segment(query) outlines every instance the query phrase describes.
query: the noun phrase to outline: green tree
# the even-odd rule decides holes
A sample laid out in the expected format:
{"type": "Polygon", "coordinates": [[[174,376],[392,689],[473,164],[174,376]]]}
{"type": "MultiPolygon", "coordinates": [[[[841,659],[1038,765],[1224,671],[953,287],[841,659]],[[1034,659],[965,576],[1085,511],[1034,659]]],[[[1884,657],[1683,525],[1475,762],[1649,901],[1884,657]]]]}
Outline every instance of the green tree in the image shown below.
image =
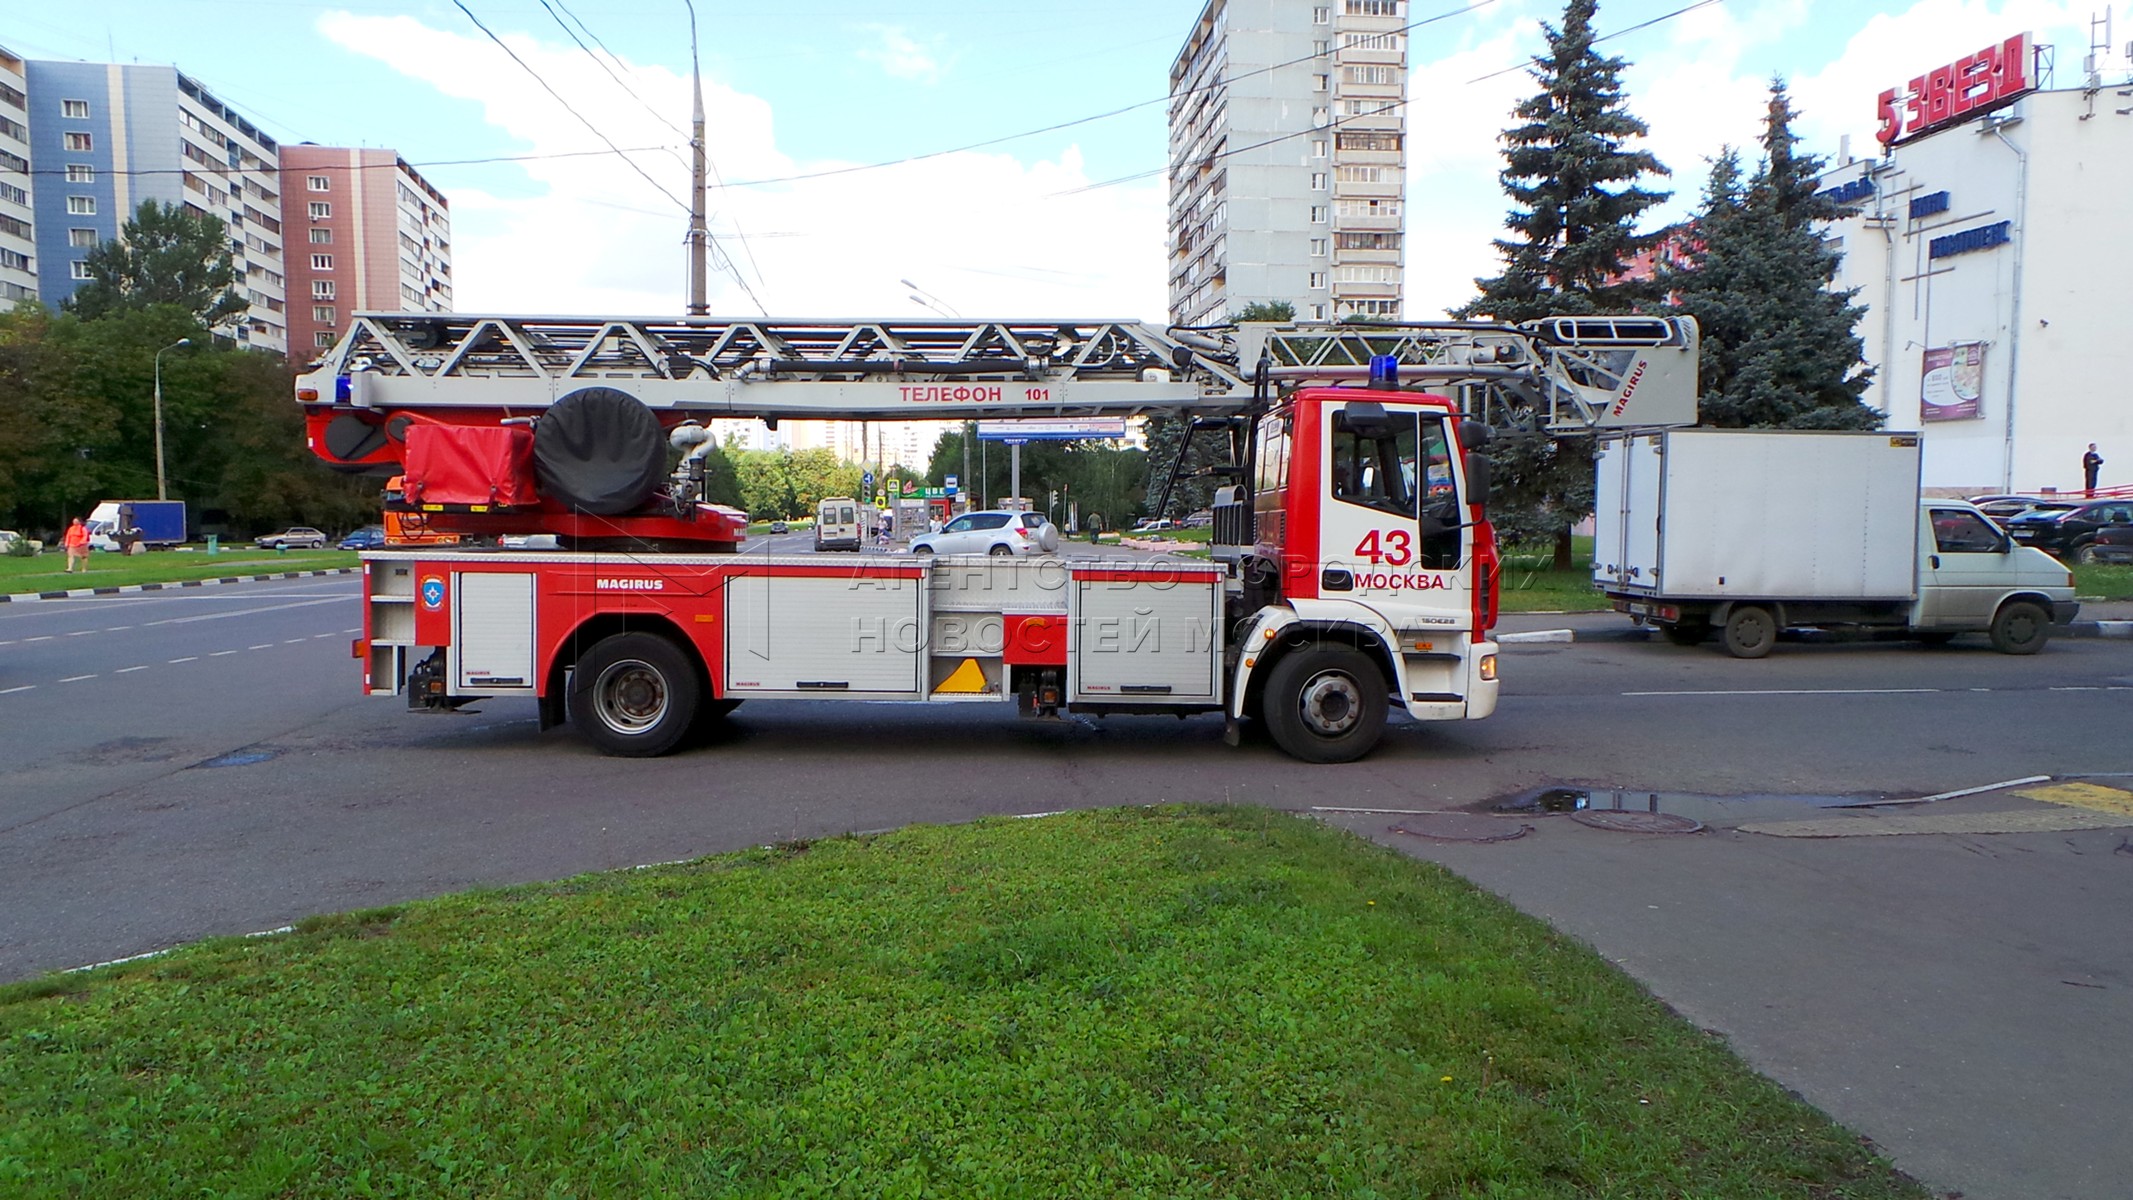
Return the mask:
{"type": "Polygon", "coordinates": [[[1627,147],[1648,133],[1646,124],[1628,112],[1618,76],[1625,61],[1596,53],[1592,22],[1597,0],[1568,0],[1561,29],[1545,25],[1547,52],[1535,58],[1531,74],[1542,90],[1513,109],[1519,123],[1503,132],[1505,166],[1499,178],[1514,207],[1505,224],[1515,237],[1495,242],[1506,266],[1500,276],[1475,281],[1483,294],[1459,310],[1457,316],[1519,322],[1550,315],[1626,311],[1650,294],[1649,287],[1617,278],[1627,258],[1652,244],[1653,237],[1634,232],[1638,216],[1670,195],[1640,187],[1639,180],[1670,173],[1651,153],[1627,147]]]}
{"type": "Polygon", "coordinates": [[[1872,377],[1855,327],[1864,310],[1853,302],[1857,290],[1831,290],[1839,260],[1818,234],[1817,223],[1841,215],[1841,207],[1817,192],[1823,159],[1797,152],[1787,89],[1781,77],[1771,83],[1758,170],[1743,182],[1739,154],[1729,146],[1716,158],[1695,225],[1695,242],[1684,266],[1664,277],[1682,311],[1697,317],[1701,330],[1698,412],[1702,423],[1715,426],[1808,429],[1865,429],[1878,427],[1884,417],[1861,400],[1872,377]]]}
{"type": "Polygon", "coordinates": [[[89,278],[66,303],[67,309],[91,320],[122,311],[169,304],[186,311],[204,327],[213,327],[246,308],[246,303],[233,289],[235,274],[227,227],[217,219],[180,206],[145,200],[124,224],[118,239],[94,247],[84,258],[89,278]]]}

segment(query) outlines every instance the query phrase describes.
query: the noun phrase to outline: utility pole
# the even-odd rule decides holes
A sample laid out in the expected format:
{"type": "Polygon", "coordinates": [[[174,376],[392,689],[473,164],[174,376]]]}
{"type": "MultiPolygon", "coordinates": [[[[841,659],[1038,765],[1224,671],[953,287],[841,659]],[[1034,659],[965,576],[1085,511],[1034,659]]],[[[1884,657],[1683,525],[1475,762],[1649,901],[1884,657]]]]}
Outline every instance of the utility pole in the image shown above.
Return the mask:
{"type": "Polygon", "coordinates": [[[687,312],[690,316],[708,316],[707,290],[709,236],[706,215],[707,168],[706,123],[697,48],[697,28],[693,0],[683,0],[688,7],[691,31],[692,83],[694,99],[691,145],[692,151],[692,180],[689,229],[687,236],[690,260],[690,289],[687,312]]]}
{"type": "Polygon", "coordinates": [[[153,371],[154,379],[153,394],[154,442],[158,500],[168,500],[165,468],[164,441],[164,425],[162,411],[162,392],[160,380],[160,358],[164,352],[191,345],[190,338],[181,338],[170,345],[156,351],[153,357],[153,371]]]}

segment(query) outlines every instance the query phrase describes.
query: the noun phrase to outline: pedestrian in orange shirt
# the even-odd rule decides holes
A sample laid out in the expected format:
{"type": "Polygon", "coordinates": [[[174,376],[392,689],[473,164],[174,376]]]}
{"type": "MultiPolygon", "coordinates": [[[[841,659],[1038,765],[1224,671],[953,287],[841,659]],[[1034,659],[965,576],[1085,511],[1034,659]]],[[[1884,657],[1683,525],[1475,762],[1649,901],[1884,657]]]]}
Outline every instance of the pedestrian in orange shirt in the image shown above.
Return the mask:
{"type": "Polygon", "coordinates": [[[90,535],[82,519],[76,517],[64,534],[63,543],[67,560],[65,573],[74,573],[79,560],[83,574],[87,572],[87,562],[90,552],[90,535]]]}

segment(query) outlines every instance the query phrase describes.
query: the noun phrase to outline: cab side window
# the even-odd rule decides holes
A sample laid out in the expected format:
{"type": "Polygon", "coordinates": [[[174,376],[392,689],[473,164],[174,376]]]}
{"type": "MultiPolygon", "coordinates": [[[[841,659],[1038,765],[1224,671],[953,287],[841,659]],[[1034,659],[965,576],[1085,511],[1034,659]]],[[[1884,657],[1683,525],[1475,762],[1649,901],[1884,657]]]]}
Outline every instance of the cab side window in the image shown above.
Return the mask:
{"type": "Polygon", "coordinates": [[[1411,518],[1418,515],[1414,475],[1418,438],[1417,421],[1413,413],[1392,415],[1381,425],[1374,425],[1363,431],[1351,429],[1337,420],[1332,441],[1332,493],[1336,499],[1411,518]]]}
{"type": "Polygon", "coordinates": [[[1975,513],[1959,510],[1932,510],[1931,523],[1938,551],[1945,553],[1989,553],[1997,551],[2001,547],[2003,539],[2000,533],[1975,513]]]}

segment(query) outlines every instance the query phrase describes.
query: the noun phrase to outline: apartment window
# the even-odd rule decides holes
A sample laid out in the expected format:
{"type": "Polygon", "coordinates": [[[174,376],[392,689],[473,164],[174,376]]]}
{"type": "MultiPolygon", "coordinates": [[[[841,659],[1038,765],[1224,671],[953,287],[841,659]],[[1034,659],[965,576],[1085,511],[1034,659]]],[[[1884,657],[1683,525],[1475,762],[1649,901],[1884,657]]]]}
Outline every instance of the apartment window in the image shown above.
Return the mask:
{"type": "Polygon", "coordinates": [[[317,300],[332,300],[336,298],[335,291],[335,281],[330,280],[314,280],[312,284],[312,299],[317,300]]]}
{"type": "Polygon", "coordinates": [[[331,191],[331,182],[330,177],[321,175],[308,175],[307,180],[307,186],[310,191],[321,192],[331,191]]]}
{"type": "Polygon", "coordinates": [[[1315,205],[1310,207],[1310,224],[1325,224],[1328,219],[1328,211],[1326,206],[1320,205],[1315,205]]]}
{"type": "Polygon", "coordinates": [[[1311,289],[1323,289],[1326,285],[1326,274],[1321,271],[1309,272],[1307,286],[1311,289]]]}
{"type": "Polygon", "coordinates": [[[336,334],[330,330],[319,330],[314,333],[314,344],[316,348],[329,349],[335,344],[336,334]]]}
{"type": "Polygon", "coordinates": [[[0,249],[0,268],[6,268],[26,272],[31,270],[32,261],[29,256],[14,250],[0,249]]]}
{"type": "Polygon", "coordinates": [[[96,176],[95,169],[91,166],[83,164],[67,164],[65,171],[65,181],[70,184],[86,184],[95,182],[96,176]]]}
{"type": "Polygon", "coordinates": [[[92,276],[86,261],[80,260],[70,262],[70,275],[73,280],[90,280],[92,276]]]}
{"type": "Polygon", "coordinates": [[[1311,151],[1311,156],[1315,158],[1325,158],[1327,155],[1327,142],[1323,139],[1317,139],[1312,142],[1311,151]]]}
{"type": "Polygon", "coordinates": [[[86,152],[93,151],[93,135],[87,132],[67,132],[64,136],[64,148],[70,152],[86,152]]]}
{"type": "Polygon", "coordinates": [[[1321,92],[1329,90],[1330,86],[1330,77],[1326,74],[1321,73],[1312,75],[1313,85],[1313,90],[1321,92]]]}
{"type": "Polygon", "coordinates": [[[95,229],[91,228],[69,228],[69,245],[78,248],[92,248],[98,245],[100,240],[95,229]]]}
{"type": "Polygon", "coordinates": [[[320,201],[311,201],[308,206],[310,220],[323,220],[330,219],[332,214],[330,202],[320,201]]]}
{"type": "Polygon", "coordinates": [[[1337,135],[1336,144],[1338,149],[1348,151],[1398,152],[1402,149],[1402,134],[1382,131],[1344,131],[1337,135]]]}
{"type": "Polygon", "coordinates": [[[329,254],[312,254],[311,259],[311,269],[318,271],[331,271],[334,266],[333,256],[329,254]]]}
{"type": "Polygon", "coordinates": [[[1388,65],[1360,65],[1343,68],[1344,81],[1349,83],[1374,85],[1389,84],[1397,82],[1396,68],[1388,65]]]}
{"type": "Polygon", "coordinates": [[[1313,10],[1313,24],[1318,25],[1327,25],[1331,23],[1331,6],[1315,6],[1313,10]]]}
{"type": "Polygon", "coordinates": [[[1336,174],[1338,179],[1343,182],[1368,183],[1380,183],[1383,178],[1383,168],[1376,166],[1342,166],[1337,168],[1336,174]]]}
{"type": "Polygon", "coordinates": [[[1326,172],[1312,172],[1310,176],[1310,190],[1326,190],[1328,184],[1326,172]]]}
{"type": "Polygon", "coordinates": [[[96,198],[88,196],[68,196],[67,201],[67,210],[70,215],[95,215],[97,211],[96,198]]]}
{"type": "Polygon", "coordinates": [[[1345,0],[1345,12],[1349,15],[1380,16],[1396,17],[1401,15],[1400,0],[1345,0]]]}
{"type": "Polygon", "coordinates": [[[4,199],[18,205],[26,206],[30,203],[28,192],[23,188],[10,184],[0,183],[0,199],[4,199]]]}
{"type": "Polygon", "coordinates": [[[90,103],[86,100],[72,99],[64,99],[62,103],[62,116],[71,119],[87,119],[91,117],[90,103]]]}
{"type": "Polygon", "coordinates": [[[317,324],[332,325],[336,319],[336,307],[329,305],[322,305],[313,307],[313,319],[317,324]]]}
{"type": "Polygon", "coordinates": [[[1322,238],[1312,238],[1310,242],[1310,256],[1315,257],[1325,257],[1328,253],[1328,239],[1322,238]]]}
{"type": "Polygon", "coordinates": [[[309,228],[309,243],[314,244],[332,244],[332,228],[321,227],[309,228]]]}
{"type": "Polygon", "coordinates": [[[1313,56],[1318,57],[1324,57],[1331,53],[1331,43],[1327,40],[1316,40],[1313,44],[1313,56]]]}
{"type": "Polygon", "coordinates": [[[1321,303],[1311,305],[1312,320],[1317,321],[1324,321],[1327,317],[1327,306],[1321,303]]]}

